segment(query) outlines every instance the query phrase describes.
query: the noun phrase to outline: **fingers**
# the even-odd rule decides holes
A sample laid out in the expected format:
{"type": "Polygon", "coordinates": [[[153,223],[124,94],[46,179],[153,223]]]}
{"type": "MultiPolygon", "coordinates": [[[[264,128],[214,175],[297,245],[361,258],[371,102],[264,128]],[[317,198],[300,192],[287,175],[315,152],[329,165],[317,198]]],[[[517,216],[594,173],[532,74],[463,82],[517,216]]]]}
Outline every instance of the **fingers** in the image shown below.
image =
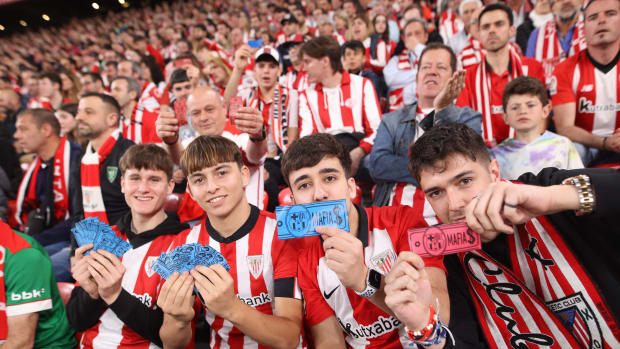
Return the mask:
{"type": "Polygon", "coordinates": [[[80,247],[75,250],[75,256],[77,259],[81,259],[82,258],[84,253],[89,250],[93,248],[95,246],[91,243],[87,244],[86,244],[80,247]]]}
{"type": "Polygon", "coordinates": [[[503,217],[503,213],[505,198],[505,186],[498,186],[497,191],[494,191],[489,200],[489,203],[487,209],[487,214],[491,222],[492,226],[492,230],[496,231],[507,232],[511,232],[512,228],[506,224],[503,217]]]}
{"type": "Polygon", "coordinates": [[[386,283],[391,283],[402,276],[406,276],[410,278],[415,281],[422,277],[422,272],[424,268],[424,263],[421,257],[414,253],[409,251],[405,251],[399,255],[395,264],[391,271],[386,275],[385,279],[386,283]]]}
{"type": "Polygon", "coordinates": [[[158,296],[157,303],[157,305],[165,311],[164,305],[168,304],[168,297],[169,299],[171,292],[172,294],[171,289],[176,281],[179,277],[179,273],[174,271],[164,283],[162,287],[158,296]]]}
{"type": "Polygon", "coordinates": [[[350,234],[341,229],[340,229],[333,227],[324,226],[320,226],[316,228],[316,232],[322,235],[324,239],[326,238],[335,236],[344,237],[350,236],[350,234]]]}

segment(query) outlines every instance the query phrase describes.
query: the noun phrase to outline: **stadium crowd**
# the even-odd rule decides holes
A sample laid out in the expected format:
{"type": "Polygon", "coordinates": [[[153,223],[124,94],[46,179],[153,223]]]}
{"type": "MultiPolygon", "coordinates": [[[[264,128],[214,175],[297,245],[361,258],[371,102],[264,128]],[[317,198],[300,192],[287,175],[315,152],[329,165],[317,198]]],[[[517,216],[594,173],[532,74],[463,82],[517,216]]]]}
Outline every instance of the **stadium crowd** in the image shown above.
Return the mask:
{"type": "Polygon", "coordinates": [[[620,4],[619,0],[271,0],[164,1],[156,5],[70,21],[62,26],[18,33],[0,38],[0,315],[0,348],[401,348],[495,348],[499,347],[620,348],[620,259],[616,250],[620,243],[620,4]],[[348,228],[318,227],[319,236],[279,240],[275,206],[330,201],[346,200],[348,228]],[[160,254],[196,241],[220,252],[231,266],[201,266],[164,279],[150,267],[160,254]],[[121,257],[88,244],[79,247],[71,229],[90,216],[108,224],[132,247],[121,257]],[[410,245],[411,229],[437,226],[423,235],[430,248],[482,239],[482,249],[441,256],[415,254],[410,245]],[[454,242],[436,230],[467,226],[454,242]]]}

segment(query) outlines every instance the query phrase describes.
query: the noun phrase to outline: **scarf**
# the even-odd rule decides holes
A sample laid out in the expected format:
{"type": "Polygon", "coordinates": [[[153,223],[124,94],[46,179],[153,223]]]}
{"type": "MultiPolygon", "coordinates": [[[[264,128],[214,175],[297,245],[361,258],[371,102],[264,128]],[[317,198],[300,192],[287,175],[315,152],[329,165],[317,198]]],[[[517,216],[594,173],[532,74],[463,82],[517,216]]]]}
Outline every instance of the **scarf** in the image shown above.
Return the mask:
{"type": "Polygon", "coordinates": [[[586,48],[586,44],[583,26],[583,19],[580,17],[575,25],[570,50],[567,54],[560,45],[558,38],[556,21],[552,20],[548,21],[544,26],[539,29],[536,41],[535,59],[542,63],[545,70],[545,76],[550,78],[555,67],[565,58],[573,56],[586,48]]]}
{"type": "Polygon", "coordinates": [[[518,226],[514,235],[509,239],[510,255],[515,274],[539,297],[573,335],[582,348],[620,348],[620,329],[599,292],[587,273],[558,233],[545,217],[541,216],[533,219],[526,223],[518,226]]]}
{"type": "MultiPolygon", "coordinates": [[[[483,60],[477,67],[475,71],[475,90],[473,103],[474,109],[480,112],[483,117],[483,132],[485,141],[487,145],[495,143],[495,138],[493,132],[492,114],[497,114],[491,110],[491,81],[490,72],[487,71],[487,65],[486,60],[483,60]]],[[[509,75],[509,81],[524,74],[524,69],[523,69],[520,56],[513,50],[509,49],[509,58],[512,69],[509,75]]],[[[514,131],[511,127],[509,137],[513,137],[514,131]]]]}
{"type": "MultiPolygon", "coordinates": [[[[71,148],[70,143],[64,135],[60,140],[60,142],[53,159],[53,192],[50,194],[54,195],[54,216],[57,221],[64,220],[68,214],[69,206],[68,187],[69,189],[70,157],[70,152],[71,148]]],[[[31,163],[20,184],[17,195],[17,201],[15,217],[16,221],[21,225],[25,225],[24,203],[36,209],[36,186],[37,176],[42,164],[42,160],[39,156],[35,156],[31,163]]]]}
{"type": "Polygon", "coordinates": [[[101,221],[105,223],[109,223],[106,212],[101,190],[100,179],[100,172],[102,164],[110,153],[119,137],[121,132],[120,129],[113,132],[98,150],[94,151],[91,141],[87,146],[86,151],[81,162],[81,181],[83,206],[85,218],[96,217],[101,221]]]}
{"type": "MultiPolygon", "coordinates": [[[[288,129],[287,111],[289,100],[287,92],[280,84],[277,84],[274,90],[273,101],[271,104],[269,114],[269,122],[271,126],[270,131],[273,137],[275,143],[282,151],[286,150],[288,143],[287,129],[288,129]]],[[[265,106],[260,95],[260,88],[258,87],[252,89],[250,93],[248,106],[255,108],[262,112],[265,106]]]]}
{"type": "MultiPolygon", "coordinates": [[[[403,50],[398,57],[397,70],[413,70],[417,68],[418,60],[414,53],[408,50],[403,50]]],[[[388,93],[389,97],[389,112],[404,108],[404,87],[392,90],[388,93]]]]}

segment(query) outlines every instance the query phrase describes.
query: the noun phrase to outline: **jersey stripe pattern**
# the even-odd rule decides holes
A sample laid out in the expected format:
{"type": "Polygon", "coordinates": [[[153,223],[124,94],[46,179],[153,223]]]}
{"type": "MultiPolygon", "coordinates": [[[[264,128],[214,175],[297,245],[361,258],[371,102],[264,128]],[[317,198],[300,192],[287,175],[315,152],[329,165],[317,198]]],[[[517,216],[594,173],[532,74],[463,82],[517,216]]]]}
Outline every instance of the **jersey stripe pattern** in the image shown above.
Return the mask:
{"type": "Polygon", "coordinates": [[[370,153],[381,118],[380,106],[373,86],[370,80],[356,75],[351,75],[345,71],[342,75],[341,84],[336,88],[324,88],[320,83],[307,89],[300,94],[299,105],[300,137],[316,133],[328,133],[334,135],[345,133],[363,133],[367,136],[360,141],[360,147],[364,149],[366,153],[370,153]]]}
{"type": "MultiPolygon", "coordinates": [[[[408,338],[401,322],[383,311],[368,300],[359,296],[353,291],[344,287],[335,272],[328,268],[321,240],[317,239],[301,253],[298,265],[298,278],[306,304],[306,313],[305,320],[311,328],[331,316],[335,316],[345,335],[345,339],[349,348],[361,349],[366,348],[400,348],[414,345],[408,338]]],[[[358,236],[364,247],[364,256],[367,267],[386,275],[394,264],[400,251],[409,250],[407,232],[409,228],[427,226],[435,221],[425,221],[419,209],[406,206],[394,207],[383,207],[357,208],[360,215],[360,229],[358,236]]],[[[445,270],[442,257],[424,259],[426,267],[435,267],[445,270]]]]}
{"type": "MultiPolygon", "coordinates": [[[[160,287],[163,281],[159,275],[151,269],[151,265],[161,254],[169,249],[176,235],[171,234],[161,236],[143,245],[128,251],[122,256],[121,261],[126,270],[121,283],[124,290],[132,294],[152,310],[155,306],[160,287]]],[[[116,348],[120,349],[131,348],[149,349],[160,348],[135,332],[123,323],[109,307],[104,311],[96,325],[81,333],[79,340],[79,348],[116,348]]],[[[126,239],[125,235],[117,232],[117,236],[126,239]]],[[[193,339],[187,347],[193,349],[193,339]]]]}
{"type": "Polygon", "coordinates": [[[428,224],[429,225],[433,225],[438,224],[438,221],[435,212],[426,197],[423,191],[414,185],[409,183],[400,182],[395,184],[389,199],[388,206],[396,206],[403,205],[413,207],[417,212],[416,214],[422,215],[428,224]]]}
{"type": "Polygon", "coordinates": [[[620,80],[619,60],[613,68],[606,73],[596,68],[584,50],[578,54],[567,59],[557,66],[551,79],[549,87],[553,105],[555,106],[568,103],[576,103],[575,125],[597,136],[604,137],[611,136],[620,125],[620,91],[617,87],[620,80]]]}
{"type": "MultiPolygon", "coordinates": [[[[179,234],[174,245],[181,245],[187,243],[199,243],[210,246],[221,253],[227,261],[231,268],[229,272],[235,283],[234,290],[238,298],[250,306],[268,315],[273,315],[275,310],[274,296],[274,280],[281,278],[296,277],[297,256],[286,242],[277,238],[276,229],[276,220],[273,214],[265,211],[260,211],[256,222],[249,232],[233,241],[225,243],[218,242],[208,231],[206,227],[207,221],[203,220],[191,229],[179,234]]],[[[222,348],[266,348],[244,334],[230,322],[216,315],[205,309],[207,322],[211,325],[211,348],[217,349],[222,348]]],[[[301,294],[296,290],[295,298],[301,299],[301,294]]]]}

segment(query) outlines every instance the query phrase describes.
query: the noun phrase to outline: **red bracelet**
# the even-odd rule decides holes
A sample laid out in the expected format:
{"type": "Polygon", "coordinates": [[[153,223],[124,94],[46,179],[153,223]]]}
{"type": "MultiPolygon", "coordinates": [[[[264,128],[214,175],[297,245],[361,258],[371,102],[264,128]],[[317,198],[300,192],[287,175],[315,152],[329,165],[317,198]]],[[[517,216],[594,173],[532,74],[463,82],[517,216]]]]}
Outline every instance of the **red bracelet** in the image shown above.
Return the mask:
{"type": "Polygon", "coordinates": [[[416,341],[422,341],[426,340],[431,337],[434,332],[436,325],[437,325],[438,317],[433,306],[431,304],[429,307],[430,312],[428,324],[420,331],[412,331],[405,327],[408,336],[411,340],[416,341]]]}

